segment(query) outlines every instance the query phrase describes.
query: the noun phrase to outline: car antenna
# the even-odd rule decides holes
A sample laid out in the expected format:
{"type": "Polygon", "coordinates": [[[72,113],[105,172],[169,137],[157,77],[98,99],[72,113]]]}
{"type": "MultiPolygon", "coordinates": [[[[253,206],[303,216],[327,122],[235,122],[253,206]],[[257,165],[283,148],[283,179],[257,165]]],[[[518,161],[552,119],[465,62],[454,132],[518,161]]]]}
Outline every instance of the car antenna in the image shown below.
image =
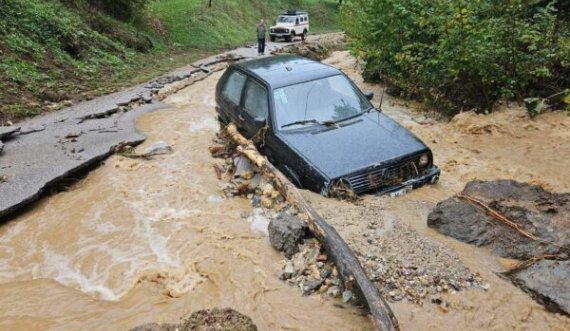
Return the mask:
{"type": "Polygon", "coordinates": [[[382,112],[382,106],[384,97],[385,89],[382,89],[382,93],[380,102],[378,111],[377,112],[377,124],[380,125],[380,112],[382,112]]]}
{"type": "Polygon", "coordinates": [[[382,111],[382,106],[384,97],[385,89],[383,89],[382,92],[381,98],[379,106],[379,111],[382,111]]]}

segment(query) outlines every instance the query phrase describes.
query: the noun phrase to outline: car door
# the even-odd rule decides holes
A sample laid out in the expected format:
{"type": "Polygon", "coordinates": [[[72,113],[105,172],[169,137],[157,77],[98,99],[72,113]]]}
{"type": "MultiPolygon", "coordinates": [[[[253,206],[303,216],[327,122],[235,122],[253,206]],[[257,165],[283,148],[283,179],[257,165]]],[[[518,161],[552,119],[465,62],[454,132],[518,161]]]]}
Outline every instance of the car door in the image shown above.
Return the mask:
{"type": "Polygon", "coordinates": [[[239,127],[240,123],[240,119],[239,110],[244,87],[247,79],[246,75],[235,69],[229,72],[228,76],[223,85],[220,91],[222,112],[227,118],[224,118],[225,121],[230,121],[236,123],[239,127]]]}
{"type": "Polygon", "coordinates": [[[242,102],[238,112],[238,122],[244,136],[249,139],[256,135],[260,130],[264,128],[268,120],[269,106],[269,97],[267,88],[255,79],[249,78],[247,81],[243,95],[242,102]]]}

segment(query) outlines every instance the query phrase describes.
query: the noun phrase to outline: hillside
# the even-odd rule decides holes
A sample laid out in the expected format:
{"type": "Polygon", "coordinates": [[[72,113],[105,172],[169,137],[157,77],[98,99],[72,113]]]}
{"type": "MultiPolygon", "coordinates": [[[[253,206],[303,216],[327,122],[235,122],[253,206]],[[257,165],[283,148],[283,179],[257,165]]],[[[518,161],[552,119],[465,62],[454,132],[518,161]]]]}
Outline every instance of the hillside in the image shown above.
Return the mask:
{"type": "Polygon", "coordinates": [[[313,32],[339,29],[337,0],[278,0],[269,2],[258,0],[212,0],[210,8],[206,0],[138,0],[134,1],[88,0],[1,0],[0,21],[0,125],[44,112],[49,111],[130,85],[136,84],[210,54],[254,40],[254,26],[260,17],[266,17],[270,23],[279,10],[290,8],[301,8],[311,10],[313,32]]]}

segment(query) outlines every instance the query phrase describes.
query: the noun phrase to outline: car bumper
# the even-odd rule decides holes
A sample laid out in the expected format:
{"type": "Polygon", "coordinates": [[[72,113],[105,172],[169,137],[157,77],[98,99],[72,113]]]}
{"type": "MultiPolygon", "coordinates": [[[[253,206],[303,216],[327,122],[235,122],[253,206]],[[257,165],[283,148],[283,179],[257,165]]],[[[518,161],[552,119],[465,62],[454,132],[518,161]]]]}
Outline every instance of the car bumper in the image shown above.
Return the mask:
{"type": "Polygon", "coordinates": [[[392,194],[397,196],[405,194],[407,192],[420,187],[426,184],[435,184],[439,179],[441,171],[437,166],[433,166],[428,172],[427,174],[414,178],[400,184],[388,187],[377,191],[372,193],[377,195],[392,194]]]}
{"type": "Polygon", "coordinates": [[[270,33],[270,36],[278,38],[286,37],[290,36],[291,33],[290,32],[288,33],[270,33]]]}

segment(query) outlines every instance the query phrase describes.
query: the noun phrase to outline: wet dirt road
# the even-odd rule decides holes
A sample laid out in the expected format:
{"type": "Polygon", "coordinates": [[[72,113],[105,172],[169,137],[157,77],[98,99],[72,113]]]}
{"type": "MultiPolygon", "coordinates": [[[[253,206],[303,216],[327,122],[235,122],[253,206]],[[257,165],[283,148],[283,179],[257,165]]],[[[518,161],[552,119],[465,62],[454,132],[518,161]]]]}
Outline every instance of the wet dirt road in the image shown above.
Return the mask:
{"type": "MultiPolygon", "coordinates": [[[[505,109],[487,116],[464,113],[449,122],[435,120],[416,110],[418,105],[385,95],[383,108],[386,113],[416,134],[433,150],[436,164],[442,168],[441,180],[437,185],[424,187],[399,198],[367,196],[358,205],[324,198],[305,191],[306,196],[316,208],[340,233],[359,256],[372,255],[383,256],[395,261],[389,267],[413,266],[433,269],[436,274],[455,276],[466,268],[483,278],[484,287],[437,294],[448,305],[444,307],[424,299],[422,306],[411,303],[405,299],[391,304],[403,330],[570,330],[570,318],[549,312],[510,282],[495,275],[512,262],[495,257],[485,250],[446,237],[427,227],[427,216],[436,203],[460,192],[469,180],[511,179],[540,185],[552,191],[565,192],[570,191],[570,143],[570,116],[562,112],[544,114],[530,121],[522,109],[505,109]]],[[[374,104],[378,105],[382,92],[379,86],[363,82],[356,61],[346,52],[336,52],[326,62],[342,69],[365,91],[375,91],[374,104]]]]}
{"type": "Polygon", "coordinates": [[[342,306],[342,302],[314,297],[302,297],[299,290],[279,281],[275,276],[282,256],[271,248],[267,238],[257,236],[250,231],[250,226],[239,214],[251,210],[250,201],[243,199],[222,200],[207,147],[218,127],[214,117],[214,88],[221,71],[165,99],[173,108],[146,114],[138,120],[137,127],[149,137],[138,151],[158,141],[165,141],[173,147],[174,154],[159,156],[150,161],[114,156],[66,191],[41,200],[24,213],[0,227],[0,330],[124,330],[149,322],[175,322],[196,310],[215,307],[230,307],[251,317],[260,330],[367,330],[372,327],[362,310],[342,306]]]}

